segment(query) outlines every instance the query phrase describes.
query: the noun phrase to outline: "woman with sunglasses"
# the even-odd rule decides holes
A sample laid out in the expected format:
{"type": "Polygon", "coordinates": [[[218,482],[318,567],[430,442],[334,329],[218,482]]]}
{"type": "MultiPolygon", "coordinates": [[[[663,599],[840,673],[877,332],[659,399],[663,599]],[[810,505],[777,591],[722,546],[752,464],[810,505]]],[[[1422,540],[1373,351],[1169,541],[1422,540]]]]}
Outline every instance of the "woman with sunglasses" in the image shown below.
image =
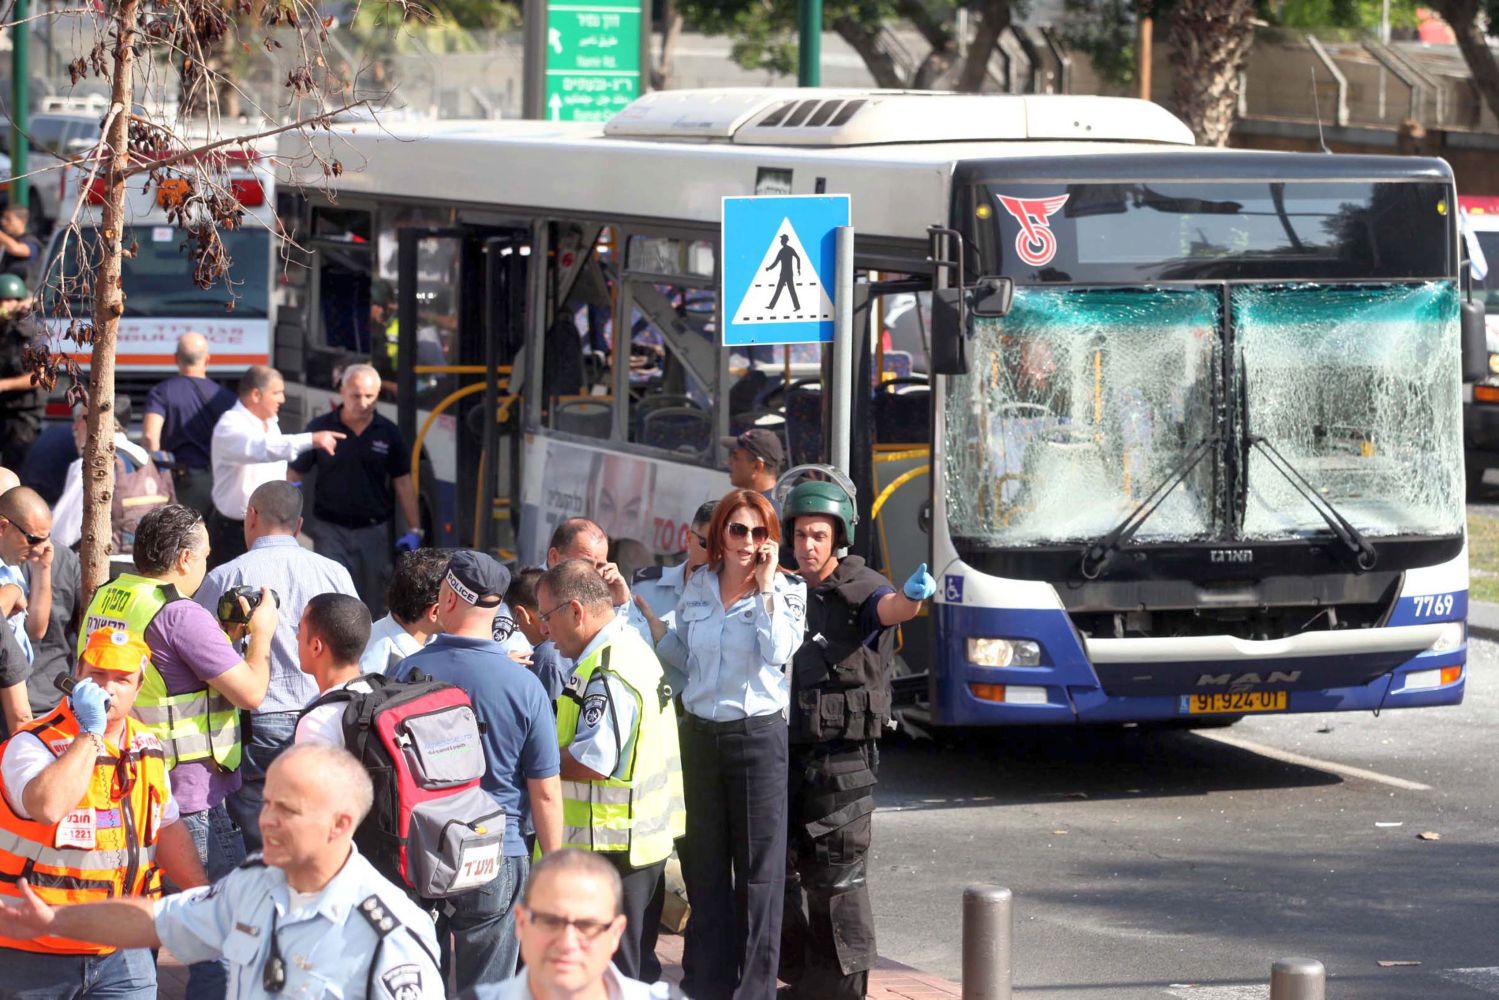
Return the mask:
{"type": "Polygon", "coordinates": [[[689,576],[669,628],[653,615],[643,600],[636,603],[649,622],[662,663],[684,676],[681,745],[687,815],[683,875],[694,912],[687,928],[683,991],[700,1000],[772,1000],[776,991],[786,854],[788,664],[803,638],[806,588],[799,578],[777,570],[781,527],[771,503],[753,490],[734,490],[719,501],[706,531],[707,563],[689,576]]]}

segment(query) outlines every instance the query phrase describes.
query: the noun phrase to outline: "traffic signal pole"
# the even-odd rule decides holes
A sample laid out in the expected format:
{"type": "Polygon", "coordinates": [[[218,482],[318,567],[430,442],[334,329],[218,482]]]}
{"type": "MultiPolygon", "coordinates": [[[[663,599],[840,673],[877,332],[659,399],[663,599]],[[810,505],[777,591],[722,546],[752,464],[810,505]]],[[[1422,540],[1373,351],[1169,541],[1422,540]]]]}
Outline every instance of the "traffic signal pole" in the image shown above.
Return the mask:
{"type": "Polygon", "coordinates": [[[823,0],[799,0],[798,85],[804,87],[820,87],[821,37],[823,14],[823,0]]]}
{"type": "Polygon", "coordinates": [[[26,177],[29,148],[26,131],[29,127],[29,44],[30,26],[28,22],[30,0],[15,0],[12,35],[11,100],[11,115],[12,123],[10,140],[11,178],[9,186],[9,204],[28,207],[30,183],[26,177]]]}

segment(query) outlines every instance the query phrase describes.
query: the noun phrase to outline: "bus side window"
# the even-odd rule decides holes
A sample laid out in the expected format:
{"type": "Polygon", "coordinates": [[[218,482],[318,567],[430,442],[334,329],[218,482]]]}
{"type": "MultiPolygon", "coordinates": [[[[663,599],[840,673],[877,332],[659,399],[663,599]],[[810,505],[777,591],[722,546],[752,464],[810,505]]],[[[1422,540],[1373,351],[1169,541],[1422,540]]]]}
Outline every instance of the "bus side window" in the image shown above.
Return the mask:
{"type": "Polygon", "coordinates": [[[713,289],[635,280],[630,281],[632,312],[630,353],[628,433],[631,441],[701,460],[712,456],[714,435],[713,404],[717,366],[716,350],[713,341],[716,295],[713,289]]]}
{"type": "MultiPolygon", "coordinates": [[[[576,266],[557,274],[566,296],[554,316],[545,336],[544,383],[549,426],[558,431],[606,440],[612,436],[614,420],[613,367],[615,332],[614,312],[618,280],[611,230],[605,227],[585,254],[580,254],[576,266]]],[[[561,245],[566,248],[570,239],[576,243],[584,233],[583,226],[562,226],[561,245]]]]}

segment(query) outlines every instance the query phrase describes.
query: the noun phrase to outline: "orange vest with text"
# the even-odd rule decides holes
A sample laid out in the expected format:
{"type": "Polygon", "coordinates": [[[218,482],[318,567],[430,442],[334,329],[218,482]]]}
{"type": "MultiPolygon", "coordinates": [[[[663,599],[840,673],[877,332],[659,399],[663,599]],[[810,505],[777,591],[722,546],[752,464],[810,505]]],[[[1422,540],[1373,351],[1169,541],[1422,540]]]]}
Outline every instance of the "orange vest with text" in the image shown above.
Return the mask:
{"type": "MultiPolygon", "coordinates": [[[[63,820],[49,825],[20,817],[10,806],[5,794],[0,794],[0,897],[19,897],[18,879],[25,878],[37,895],[51,905],[103,901],[114,897],[160,895],[160,874],[154,863],[155,846],[169,787],[160,741],[132,719],[127,719],[123,736],[126,753],[106,740],[104,752],[98,756],[87,792],[63,820]]],[[[22,728],[11,740],[26,732],[38,738],[56,756],[61,756],[81,730],[66,700],[44,718],[22,728]]],[[[115,948],[53,936],[18,941],[0,936],[0,947],[52,954],[105,954],[115,948]]],[[[19,802],[22,789],[5,791],[19,802]]],[[[9,740],[0,745],[0,755],[9,747],[9,740]]]]}

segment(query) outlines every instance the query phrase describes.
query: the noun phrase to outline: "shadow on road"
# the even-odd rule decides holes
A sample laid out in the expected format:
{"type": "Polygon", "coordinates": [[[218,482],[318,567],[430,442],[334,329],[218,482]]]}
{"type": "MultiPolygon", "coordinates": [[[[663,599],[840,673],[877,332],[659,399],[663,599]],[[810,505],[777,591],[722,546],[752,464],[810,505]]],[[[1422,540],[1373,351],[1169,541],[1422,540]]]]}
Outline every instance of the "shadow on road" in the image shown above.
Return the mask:
{"type": "Polygon", "coordinates": [[[1342,778],[1327,772],[1273,760],[1186,731],[1137,728],[1078,728],[1011,729],[930,740],[898,738],[882,742],[879,799],[881,809],[935,809],[969,807],[983,803],[1006,805],[1074,799],[1100,800],[1204,795],[1212,792],[1311,787],[1341,784],[1342,778]]]}

